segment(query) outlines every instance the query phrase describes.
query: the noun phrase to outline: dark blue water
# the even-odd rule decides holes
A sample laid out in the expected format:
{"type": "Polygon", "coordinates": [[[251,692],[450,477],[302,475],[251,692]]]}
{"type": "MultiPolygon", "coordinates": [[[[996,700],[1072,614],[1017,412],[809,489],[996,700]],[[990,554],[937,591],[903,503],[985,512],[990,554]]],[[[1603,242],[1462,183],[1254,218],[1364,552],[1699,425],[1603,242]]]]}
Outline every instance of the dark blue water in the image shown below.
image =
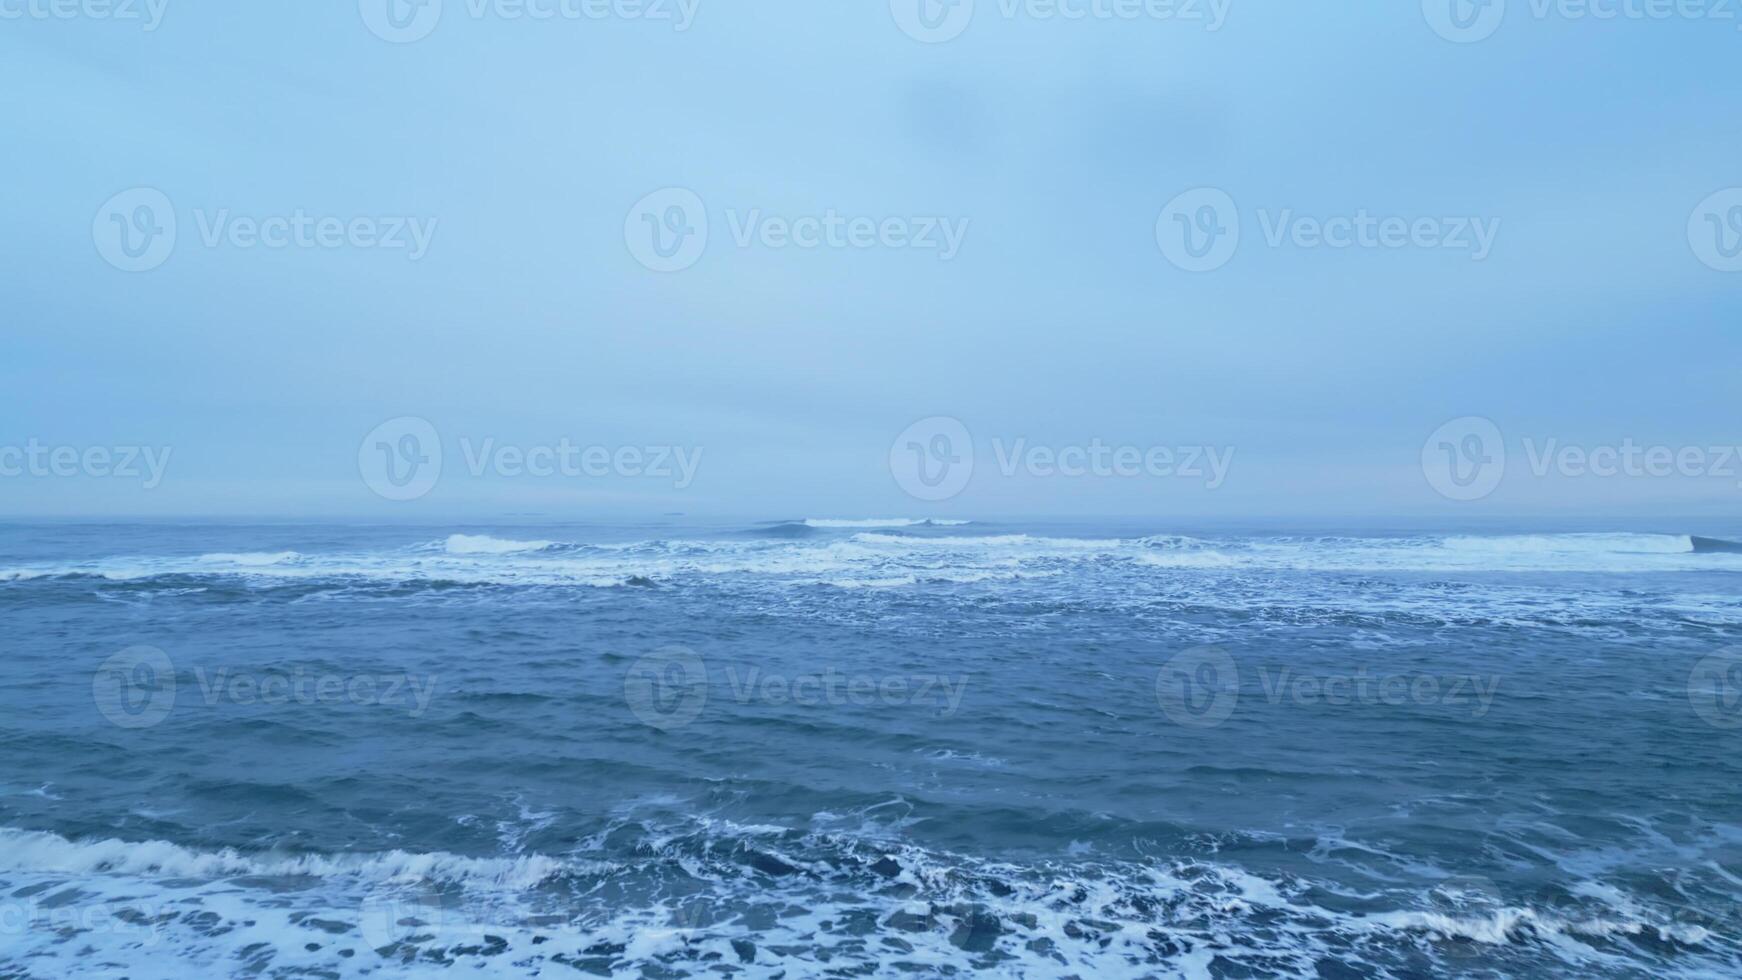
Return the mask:
{"type": "Polygon", "coordinates": [[[11,526],[0,531],[0,976],[825,976],[1433,976],[1735,976],[1742,966],[1742,554],[1696,553],[1686,533],[1742,538],[1736,526],[1499,533],[1195,530],[1161,524],[794,522],[593,527],[11,526]]]}

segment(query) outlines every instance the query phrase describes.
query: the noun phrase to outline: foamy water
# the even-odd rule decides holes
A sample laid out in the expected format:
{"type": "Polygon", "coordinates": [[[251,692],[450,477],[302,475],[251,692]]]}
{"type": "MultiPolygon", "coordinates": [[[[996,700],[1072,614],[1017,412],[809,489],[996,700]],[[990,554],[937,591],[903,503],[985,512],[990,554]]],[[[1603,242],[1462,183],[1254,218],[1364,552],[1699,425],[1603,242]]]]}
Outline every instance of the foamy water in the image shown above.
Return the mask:
{"type": "Polygon", "coordinates": [[[759,524],[490,528],[176,527],[9,529],[0,539],[0,607],[13,628],[0,679],[0,971],[21,977],[711,975],[1303,976],[1730,976],[1742,971],[1739,716],[1725,686],[1742,674],[1739,556],[1695,549],[1689,534],[1613,531],[1236,534],[1161,526],[971,523],[847,516],[759,524]]]}
{"type": "Polygon", "coordinates": [[[1742,571],[1742,554],[1695,553],[1690,536],[1657,534],[1462,535],[1391,538],[1319,538],[1267,537],[1212,540],[1175,535],[1154,535],[1137,538],[1084,538],[1018,534],[920,534],[859,530],[918,526],[888,521],[812,521],[805,526],[848,531],[847,536],[816,540],[659,539],[602,546],[579,542],[464,534],[383,550],[305,554],[293,551],[206,554],[185,557],[121,556],[76,563],[41,563],[0,569],[0,581],[84,574],[119,581],[183,575],[224,575],[294,578],[343,577],[401,582],[436,579],[473,584],[623,585],[632,580],[711,576],[753,576],[802,584],[853,579],[852,572],[900,573],[922,582],[930,572],[946,578],[964,572],[1053,570],[1061,563],[1121,563],[1158,568],[1360,572],[1576,572],[1640,574],[1693,571],[1742,571]]]}

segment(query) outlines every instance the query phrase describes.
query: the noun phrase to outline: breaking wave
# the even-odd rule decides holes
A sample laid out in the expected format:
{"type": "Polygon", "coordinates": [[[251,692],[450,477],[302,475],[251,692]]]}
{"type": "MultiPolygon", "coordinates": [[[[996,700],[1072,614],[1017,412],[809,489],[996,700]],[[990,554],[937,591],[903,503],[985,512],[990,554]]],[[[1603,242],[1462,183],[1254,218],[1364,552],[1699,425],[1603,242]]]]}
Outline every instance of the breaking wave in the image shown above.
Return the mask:
{"type": "Polygon", "coordinates": [[[445,552],[451,555],[500,555],[539,551],[555,547],[555,541],[524,541],[501,539],[485,535],[453,534],[445,541],[445,552]]]}
{"type": "Polygon", "coordinates": [[[965,520],[889,518],[885,519],[822,519],[810,518],[802,522],[806,526],[819,529],[855,529],[921,527],[951,527],[968,525],[973,522],[965,520]]]}
{"type": "Polygon", "coordinates": [[[1182,572],[1250,569],[1268,571],[1499,573],[1548,572],[1635,573],[1742,570],[1742,555],[1695,548],[1691,536],[1633,533],[1390,537],[1244,537],[1217,539],[1166,534],[1131,538],[1085,538],[1022,533],[918,534],[914,523],[842,521],[834,534],[812,538],[707,538],[598,544],[454,534],[439,543],[361,552],[278,551],[203,554],[194,558],[127,556],[56,565],[31,565],[0,569],[0,584],[83,576],[121,583],[169,576],[233,576],[247,579],[356,580],[381,583],[442,582],[455,584],[606,587],[694,579],[730,578],[795,585],[858,583],[884,586],[1052,575],[1067,567],[1083,564],[1182,572]]]}
{"type": "Polygon", "coordinates": [[[189,849],[162,841],[72,841],[47,833],[0,829],[0,877],[32,926],[0,958],[48,976],[79,972],[79,964],[124,963],[148,975],[405,975],[526,976],[557,965],[608,976],[708,976],[724,965],[758,974],[895,976],[993,972],[1023,977],[1272,975],[1316,978],[1325,959],[1364,963],[1374,976],[1415,976],[1422,967],[1591,971],[1625,951],[1652,963],[1660,975],[1697,975],[1741,966],[1736,947],[1702,928],[1619,907],[1580,913],[1518,907],[1458,912],[1428,893],[1348,898],[1312,879],[1255,873],[1207,860],[990,862],[859,834],[741,825],[697,816],[682,827],[652,827],[626,822],[582,843],[577,854],[471,858],[449,854],[259,855],[189,849]],[[594,853],[628,834],[634,861],[598,860],[594,853]]]}

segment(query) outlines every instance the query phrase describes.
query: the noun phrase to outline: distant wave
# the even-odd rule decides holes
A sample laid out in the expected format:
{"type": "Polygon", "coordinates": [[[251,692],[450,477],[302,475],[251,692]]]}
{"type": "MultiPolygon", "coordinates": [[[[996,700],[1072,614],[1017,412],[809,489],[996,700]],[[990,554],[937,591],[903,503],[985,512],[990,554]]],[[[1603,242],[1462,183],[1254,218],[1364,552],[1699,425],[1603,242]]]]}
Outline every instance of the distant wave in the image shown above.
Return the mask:
{"type": "Polygon", "coordinates": [[[1693,550],[1697,553],[1742,553],[1742,542],[1738,542],[1691,535],[1690,540],[1693,550]]]}
{"type": "Polygon", "coordinates": [[[446,541],[445,550],[450,555],[499,555],[542,550],[555,547],[556,542],[546,541],[521,541],[497,538],[485,535],[452,534],[446,541]]]}
{"type": "Polygon", "coordinates": [[[0,585],[79,579],[134,584],[167,578],[234,577],[248,588],[267,587],[280,580],[317,586],[324,582],[482,586],[615,587],[675,582],[863,588],[926,587],[1043,578],[1060,574],[1235,573],[1243,570],[1342,573],[1579,573],[1742,572],[1742,556],[1685,535],[1616,533],[1370,537],[1245,536],[1211,539],[1163,533],[1135,538],[1070,537],[1053,534],[913,534],[914,525],[863,528],[856,521],[840,535],[793,523],[727,537],[584,544],[455,533],[435,542],[352,552],[276,551],[211,553],[196,557],[126,556],[77,562],[0,568],[0,585]]]}
{"type": "Polygon", "coordinates": [[[1468,535],[1447,537],[1443,543],[1445,548],[1455,551],[1500,554],[1686,554],[1695,552],[1692,537],[1685,535],[1626,533],[1569,533],[1553,534],[1479,536],[1468,535]]]}
{"type": "Polygon", "coordinates": [[[945,527],[963,526],[973,523],[968,520],[890,518],[880,519],[825,519],[809,518],[802,522],[808,527],[822,529],[856,529],[922,527],[926,526],[945,527]]]}
{"type": "Polygon", "coordinates": [[[967,549],[1010,548],[1025,548],[1078,551],[1110,551],[1126,546],[1127,542],[1117,539],[1088,539],[1035,536],[1024,534],[990,535],[969,537],[957,536],[918,537],[872,533],[863,533],[853,536],[855,541],[880,545],[897,544],[912,548],[933,550],[952,547],[967,549]]]}
{"type": "Polygon", "coordinates": [[[1156,548],[1186,550],[1200,550],[1213,547],[1211,542],[1198,538],[1181,535],[1153,535],[1138,539],[1137,544],[1151,548],[1156,548]]]}
{"type": "Polygon", "coordinates": [[[294,550],[268,553],[218,553],[202,555],[196,560],[205,563],[219,565],[234,565],[248,567],[262,567],[289,563],[297,561],[303,556],[294,550]]]}

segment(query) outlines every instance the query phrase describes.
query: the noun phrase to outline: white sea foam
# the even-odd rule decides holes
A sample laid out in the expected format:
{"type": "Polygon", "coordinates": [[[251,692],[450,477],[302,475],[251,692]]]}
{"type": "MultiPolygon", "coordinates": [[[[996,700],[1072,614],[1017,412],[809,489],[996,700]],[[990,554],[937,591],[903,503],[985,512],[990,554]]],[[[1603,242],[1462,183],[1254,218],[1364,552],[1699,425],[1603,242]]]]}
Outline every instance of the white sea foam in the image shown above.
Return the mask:
{"type": "Polygon", "coordinates": [[[911,550],[936,551],[951,548],[968,550],[1007,549],[1028,549],[1078,552],[1089,551],[1112,551],[1125,547],[1128,543],[1119,539],[1088,539],[1035,536],[1020,534],[965,536],[918,537],[872,533],[854,535],[854,541],[886,547],[897,546],[911,550]]]}
{"type": "MultiPolygon", "coordinates": [[[[238,975],[427,976],[453,969],[463,976],[518,976],[557,963],[618,975],[706,976],[714,964],[734,964],[750,974],[812,975],[833,968],[871,976],[978,972],[995,949],[1003,971],[1022,976],[1207,976],[1214,959],[1227,971],[1311,978],[1325,962],[1439,962],[1436,943],[1456,939],[1543,958],[1537,962],[1588,968],[1610,957],[1602,943],[1647,934],[1685,950],[1683,959],[1656,961],[1656,975],[1716,975],[1735,963],[1735,950],[1696,928],[1663,925],[1640,916],[1560,917],[1523,907],[1455,915],[1416,907],[1360,916],[1323,907],[1312,884],[1203,861],[1112,865],[1082,859],[1035,867],[986,862],[887,840],[696,817],[649,839],[642,868],[546,855],[486,858],[414,853],[295,855],[194,849],[161,841],[75,841],[44,832],[0,828],[0,917],[18,928],[0,933],[0,969],[29,962],[32,975],[238,975]],[[667,873],[708,888],[627,901],[597,884],[667,873]],[[753,872],[734,856],[752,852],[802,872],[773,878],[753,872]],[[858,942],[848,926],[869,912],[871,928],[897,943],[858,942]],[[772,902],[788,910],[752,927],[740,912],[772,902]],[[567,892],[548,888],[560,876],[575,886],[567,892]],[[909,898],[884,894],[889,885],[904,887],[909,898]]],[[[979,764],[995,761],[934,751],[932,759],[979,764]]]]}
{"type": "Polygon", "coordinates": [[[387,882],[414,876],[443,881],[453,880],[513,889],[525,889],[572,868],[550,857],[478,858],[442,853],[412,853],[397,851],[369,854],[244,854],[231,849],[200,851],[161,841],[71,840],[51,833],[0,828],[0,872],[50,873],[68,875],[124,875],[173,878],[220,879],[248,876],[350,877],[368,881],[387,882]]]}
{"type": "Polygon", "coordinates": [[[497,538],[486,535],[453,534],[446,540],[445,549],[449,555],[500,555],[539,551],[553,547],[555,543],[550,541],[523,541],[497,538]]]}
{"type": "Polygon", "coordinates": [[[844,538],[783,540],[732,538],[661,540],[593,545],[457,534],[431,544],[352,552],[242,552],[185,557],[134,556],[0,569],[0,583],[19,583],[77,574],[122,583],[168,575],[235,576],[252,580],[352,580],[381,583],[442,582],[471,585],[612,587],[673,581],[884,588],[1049,577],[1074,568],[1125,569],[1132,573],[1221,573],[1245,570],[1350,573],[1630,573],[1742,571],[1742,554],[1694,553],[1688,536],[1623,533],[1436,537],[1254,537],[1211,539],[1166,535],[1122,539],[1029,534],[923,536],[887,528],[857,531],[844,538]]]}
{"type": "Polygon", "coordinates": [[[1649,935],[1661,941],[1693,946],[1701,945],[1711,938],[1710,931],[1696,925],[1667,923],[1656,924],[1633,918],[1613,918],[1607,917],[1575,918],[1550,914],[1527,908],[1512,907],[1493,910],[1485,914],[1461,916],[1437,912],[1416,911],[1385,913],[1369,918],[1372,923],[1393,929],[1425,931],[1442,937],[1461,938],[1489,945],[1502,945],[1535,937],[1557,937],[1562,936],[1598,938],[1649,935]]]}
{"type": "Polygon", "coordinates": [[[1686,535],[1623,533],[1572,533],[1562,534],[1476,536],[1452,536],[1444,539],[1442,546],[1451,551],[1485,554],[1552,554],[1561,555],[1692,554],[1694,549],[1691,537],[1686,535]]]}
{"type": "Polygon", "coordinates": [[[296,551],[281,551],[279,552],[219,553],[202,555],[196,560],[203,563],[215,565],[230,565],[246,567],[264,567],[294,562],[303,557],[296,551]]]}
{"type": "Polygon", "coordinates": [[[948,527],[968,525],[973,522],[966,520],[893,518],[875,519],[822,519],[810,518],[803,522],[806,526],[819,529],[890,528],[898,528],[928,526],[948,527]]]}

